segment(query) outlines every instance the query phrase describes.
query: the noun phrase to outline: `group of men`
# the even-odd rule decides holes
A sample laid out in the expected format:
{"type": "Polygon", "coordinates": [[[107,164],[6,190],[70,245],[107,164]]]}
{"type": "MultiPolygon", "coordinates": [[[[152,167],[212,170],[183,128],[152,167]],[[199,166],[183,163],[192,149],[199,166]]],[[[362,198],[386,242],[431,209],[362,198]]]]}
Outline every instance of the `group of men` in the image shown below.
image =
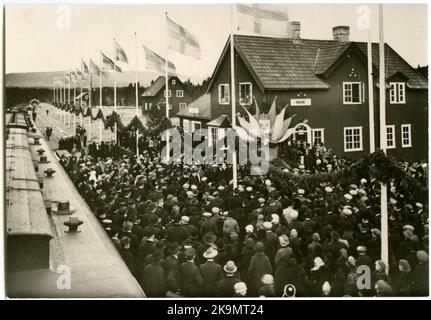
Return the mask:
{"type": "MultiPolygon", "coordinates": [[[[161,164],[160,150],[153,147],[141,149],[140,158],[124,156],[118,162],[106,154],[62,159],[62,163],[77,188],[117,247],[126,264],[149,297],[182,296],[188,297],[281,296],[396,296],[428,295],[428,204],[407,194],[395,179],[388,188],[389,234],[389,266],[381,260],[380,201],[380,184],[374,178],[365,176],[357,181],[315,181],[309,171],[300,166],[290,171],[304,178],[290,181],[288,185],[277,176],[250,176],[248,166],[240,167],[238,174],[238,188],[233,190],[232,169],[229,165],[187,164],[161,164]]],[[[423,163],[399,163],[415,179],[418,170],[427,166],[423,163]]],[[[335,171],[349,163],[332,163],[333,158],[325,159],[316,153],[315,168],[324,163],[332,165],[335,171]]]]}

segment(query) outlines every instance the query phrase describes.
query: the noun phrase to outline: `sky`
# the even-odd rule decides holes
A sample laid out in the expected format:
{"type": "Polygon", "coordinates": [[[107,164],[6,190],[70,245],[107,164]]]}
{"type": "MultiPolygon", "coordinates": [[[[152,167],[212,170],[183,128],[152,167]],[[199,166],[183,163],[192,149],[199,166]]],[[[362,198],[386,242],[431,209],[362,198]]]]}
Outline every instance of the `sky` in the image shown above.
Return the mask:
{"type": "MultiPolygon", "coordinates": [[[[135,70],[136,60],[139,70],[145,69],[144,54],[140,44],[144,44],[160,55],[165,56],[165,12],[175,21],[185,27],[200,41],[202,60],[184,56],[172,50],[168,50],[168,57],[176,66],[179,74],[202,78],[211,76],[231,30],[230,16],[231,6],[226,4],[131,4],[127,5],[113,4],[65,5],[15,4],[6,5],[6,14],[5,29],[6,73],[67,70],[80,67],[81,57],[87,62],[89,57],[98,64],[100,50],[112,58],[114,49],[113,41],[114,37],[128,54],[130,65],[121,65],[124,70],[135,70]]],[[[427,39],[427,4],[384,4],[384,40],[390,45],[409,63],[413,66],[428,64],[427,39]]],[[[368,32],[358,29],[358,4],[282,4],[288,13],[289,21],[301,21],[301,37],[308,39],[332,39],[332,27],[339,25],[350,25],[350,40],[355,41],[367,41],[368,32]]],[[[371,12],[372,40],[378,42],[378,5],[372,4],[371,12]]]]}

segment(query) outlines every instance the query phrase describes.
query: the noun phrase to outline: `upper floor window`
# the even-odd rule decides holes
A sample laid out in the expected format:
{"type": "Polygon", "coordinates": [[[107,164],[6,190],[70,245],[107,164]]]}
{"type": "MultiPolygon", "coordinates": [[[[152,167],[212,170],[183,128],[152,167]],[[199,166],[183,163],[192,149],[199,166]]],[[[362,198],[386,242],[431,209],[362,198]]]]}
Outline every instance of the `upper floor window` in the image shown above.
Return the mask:
{"type": "Polygon", "coordinates": [[[249,82],[245,82],[247,83],[239,83],[239,103],[241,104],[248,105],[252,104],[252,84],[249,82]]]}
{"type": "MultiPolygon", "coordinates": [[[[167,95],[167,97],[171,97],[171,90],[168,90],[167,95]]],[[[166,90],[164,90],[164,95],[166,98],[166,90]]]]}
{"type": "Polygon", "coordinates": [[[403,149],[405,147],[410,147],[412,146],[411,131],[411,124],[405,124],[401,125],[401,131],[402,145],[403,149]]]}
{"type": "Polygon", "coordinates": [[[178,98],[183,97],[184,97],[184,91],[182,90],[176,90],[176,97],[180,97],[178,98]]]}
{"type": "Polygon", "coordinates": [[[187,105],[186,103],[179,103],[179,110],[181,111],[185,110],[185,109],[187,105]]]}
{"type": "Polygon", "coordinates": [[[172,85],[176,85],[176,80],[174,79],[172,79],[172,85]]]}
{"type": "Polygon", "coordinates": [[[405,98],[405,83],[403,82],[391,82],[390,85],[390,92],[389,90],[390,98],[390,103],[393,104],[404,104],[406,103],[405,98]]]}
{"type": "Polygon", "coordinates": [[[362,151],[363,149],[362,136],[362,127],[345,127],[344,130],[344,146],[345,152],[354,151],[362,151]]]}
{"type": "Polygon", "coordinates": [[[322,128],[318,128],[320,129],[312,129],[312,139],[313,145],[320,144],[324,144],[324,129],[322,128]]]}
{"type": "Polygon", "coordinates": [[[364,102],[364,96],[363,83],[361,82],[343,82],[343,103],[346,104],[360,104],[364,102]]]}
{"type": "Polygon", "coordinates": [[[386,142],[387,140],[386,146],[388,149],[392,149],[396,147],[395,136],[395,126],[393,125],[389,125],[387,126],[386,127],[386,133],[387,137],[386,142]]]}
{"type": "Polygon", "coordinates": [[[218,89],[218,96],[219,104],[228,104],[230,103],[230,99],[229,84],[219,84],[218,89]]]}

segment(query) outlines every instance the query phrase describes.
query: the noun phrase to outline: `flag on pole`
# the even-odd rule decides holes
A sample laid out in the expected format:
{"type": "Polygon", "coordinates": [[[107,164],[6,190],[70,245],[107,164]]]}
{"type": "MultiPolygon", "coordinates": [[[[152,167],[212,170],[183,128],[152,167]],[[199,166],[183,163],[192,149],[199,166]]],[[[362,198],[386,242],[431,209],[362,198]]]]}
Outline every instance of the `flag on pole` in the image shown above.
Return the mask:
{"type": "Polygon", "coordinates": [[[176,23],[167,16],[168,30],[169,44],[169,48],[177,51],[182,54],[187,55],[193,57],[197,59],[201,59],[201,53],[200,46],[199,42],[196,37],[187,30],[182,26],[176,23]]]}
{"type": "Polygon", "coordinates": [[[89,62],[90,67],[89,69],[89,73],[93,75],[101,76],[101,71],[100,67],[96,64],[90,59],[90,64],[89,62]]]}
{"type": "Polygon", "coordinates": [[[108,57],[101,51],[102,62],[102,66],[104,70],[114,70],[122,73],[121,68],[120,68],[108,57]]]}
{"type": "Polygon", "coordinates": [[[124,49],[121,47],[117,41],[115,41],[115,59],[116,61],[120,61],[124,62],[128,64],[128,59],[124,49]]]}
{"type": "Polygon", "coordinates": [[[88,74],[89,73],[89,69],[86,63],[82,60],[81,61],[82,69],[84,74],[88,74]]]}
{"type": "Polygon", "coordinates": [[[269,4],[236,4],[237,18],[238,30],[250,31],[257,34],[279,36],[286,37],[289,33],[289,20],[286,8],[279,5],[269,4]]]}
{"type": "MultiPolygon", "coordinates": [[[[158,72],[163,73],[165,72],[165,66],[166,60],[144,45],[142,45],[145,54],[146,66],[147,69],[158,71],[158,72]]],[[[172,62],[168,61],[168,68],[169,68],[168,72],[171,73],[175,74],[176,72],[176,68],[174,64],[172,62]]]]}

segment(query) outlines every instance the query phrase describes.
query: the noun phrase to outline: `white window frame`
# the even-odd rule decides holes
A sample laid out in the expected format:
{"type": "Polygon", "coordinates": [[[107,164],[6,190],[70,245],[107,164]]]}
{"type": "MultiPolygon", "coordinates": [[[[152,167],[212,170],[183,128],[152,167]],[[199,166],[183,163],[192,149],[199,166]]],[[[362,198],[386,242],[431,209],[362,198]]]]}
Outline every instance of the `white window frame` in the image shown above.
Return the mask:
{"type": "Polygon", "coordinates": [[[350,105],[363,104],[365,101],[364,90],[364,86],[363,82],[359,82],[358,81],[354,82],[343,82],[343,104],[350,105]],[[359,102],[347,101],[346,102],[346,98],[349,96],[346,94],[346,90],[349,90],[345,87],[349,85],[351,86],[350,89],[351,93],[350,94],[352,101],[353,99],[353,92],[352,85],[355,84],[359,84],[359,94],[360,100],[359,102]]]}
{"type": "Polygon", "coordinates": [[[187,105],[187,103],[179,103],[179,110],[182,111],[186,109],[187,105]]]}
{"type": "Polygon", "coordinates": [[[199,124],[199,129],[203,128],[202,127],[202,125],[200,121],[191,121],[191,132],[195,132],[196,130],[195,125],[198,124],[199,124]]]}
{"type": "Polygon", "coordinates": [[[172,105],[170,102],[168,105],[168,110],[172,110],[172,105]]]}
{"type": "Polygon", "coordinates": [[[396,140],[395,125],[387,125],[386,128],[386,148],[389,149],[395,149],[396,147],[396,140]],[[390,140],[388,136],[390,133],[392,136],[392,140],[390,140]],[[390,143],[389,145],[389,141],[392,141],[391,145],[390,143]],[[392,132],[388,132],[389,129],[392,132]]]}
{"type": "MultiPolygon", "coordinates": [[[[168,93],[168,97],[171,97],[172,93],[170,89],[169,88],[167,95],[168,93]]],[[[166,97],[166,90],[164,90],[164,97],[166,97]]]]}
{"type": "Polygon", "coordinates": [[[230,103],[230,85],[227,83],[223,83],[225,84],[219,84],[218,87],[218,98],[219,104],[224,105],[229,105],[230,103]],[[222,101],[221,92],[221,88],[223,87],[227,87],[227,95],[222,101]]]}
{"type": "Polygon", "coordinates": [[[411,124],[402,124],[401,127],[401,143],[403,148],[412,147],[412,135],[411,124]],[[405,143],[404,138],[404,128],[408,128],[407,132],[405,133],[408,133],[408,143],[405,143]]]}
{"type": "Polygon", "coordinates": [[[171,81],[172,85],[176,85],[176,80],[174,79],[172,79],[172,83],[171,81]]]}
{"type": "MultiPolygon", "coordinates": [[[[362,126],[356,126],[354,127],[344,127],[343,132],[344,130],[344,152],[352,152],[363,151],[363,133],[362,126]],[[359,139],[360,146],[356,148],[347,148],[347,130],[352,130],[352,140],[353,138],[353,130],[359,130],[359,134],[360,140],[359,139]]],[[[354,141],[352,141],[352,144],[354,144],[354,141]]]]}
{"type": "Polygon", "coordinates": [[[389,92],[390,104],[405,104],[406,102],[406,89],[405,82],[390,82],[390,88],[389,92]]]}
{"type": "Polygon", "coordinates": [[[238,91],[239,103],[245,105],[251,105],[253,101],[253,90],[252,83],[250,82],[240,82],[238,85],[238,91]],[[249,85],[250,87],[250,96],[248,101],[244,102],[241,101],[241,86],[243,85],[249,85]]]}
{"type": "Polygon", "coordinates": [[[321,134],[321,141],[324,145],[325,141],[324,134],[324,128],[315,128],[311,130],[312,136],[312,144],[314,147],[315,141],[315,132],[320,132],[321,134]]]}
{"type": "Polygon", "coordinates": [[[183,119],[183,131],[186,133],[190,132],[190,120],[186,119],[183,119]]]}
{"type": "Polygon", "coordinates": [[[184,97],[184,91],[182,90],[176,90],[176,97],[180,98],[184,97]]]}

